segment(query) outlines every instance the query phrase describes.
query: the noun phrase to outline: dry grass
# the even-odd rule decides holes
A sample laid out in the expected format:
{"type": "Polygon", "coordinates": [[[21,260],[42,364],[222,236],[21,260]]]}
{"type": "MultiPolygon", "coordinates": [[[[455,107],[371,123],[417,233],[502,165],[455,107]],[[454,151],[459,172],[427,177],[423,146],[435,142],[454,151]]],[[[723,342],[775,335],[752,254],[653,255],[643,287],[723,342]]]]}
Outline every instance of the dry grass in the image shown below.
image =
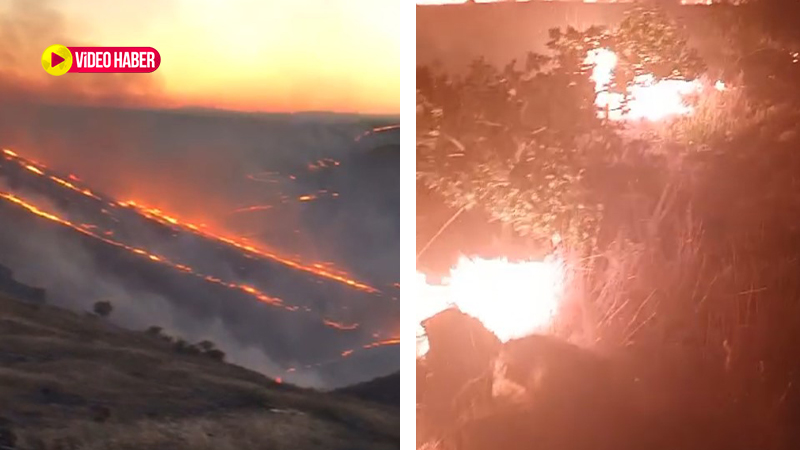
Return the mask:
{"type": "Polygon", "coordinates": [[[143,420],[125,424],[99,424],[91,422],[76,422],[67,424],[64,429],[28,430],[20,434],[20,447],[33,450],[62,448],[67,449],[104,450],[112,449],[127,450],[157,449],[228,450],[253,449],[384,449],[397,448],[396,443],[371,441],[340,424],[328,422],[309,415],[291,411],[289,412],[232,414],[223,416],[162,421],[143,420]]]}
{"type": "Polygon", "coordinates": [[[8,419],[19,440],[20,450],[125,449],[229,449],[397,448],[399,440],[399,415],[397,410],[349,397],[279,384],[257,373],[203,356],[176,353],[168,342],[145,333],[120,329],[100,319],[47,306],[36,306],[0,298],[0,417],[8,419]],[[106,411],[108,416],[99,422],[98,411],[106,411]]]}

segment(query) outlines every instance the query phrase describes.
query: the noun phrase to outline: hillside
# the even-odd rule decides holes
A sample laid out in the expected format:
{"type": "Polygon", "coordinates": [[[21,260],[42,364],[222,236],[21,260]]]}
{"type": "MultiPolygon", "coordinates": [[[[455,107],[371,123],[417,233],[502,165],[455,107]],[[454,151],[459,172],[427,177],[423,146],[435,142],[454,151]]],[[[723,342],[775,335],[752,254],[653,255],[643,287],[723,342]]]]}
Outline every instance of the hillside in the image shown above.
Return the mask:
{"type": "Polygon", "coordinates": [[[254,372],[201,355],[176,351],[176,345],[151,333],[123,330],[96,316],[76,313],[50,306],[26,304],[0,296],[0,448],[29,449],[215,449],[368,449],[397,448],[399,444],[399,410],[339,394],[318,392],[279,383],[254,372]]]}
{"type": "Polygon", "coordinates": [[[366,400],[372,401],[389,405],[394,405],[399,407],[400,401],[400,374],[397,372],[392,374],[354,385],[337,390],[338,393],[350,395],[366,400]]]}

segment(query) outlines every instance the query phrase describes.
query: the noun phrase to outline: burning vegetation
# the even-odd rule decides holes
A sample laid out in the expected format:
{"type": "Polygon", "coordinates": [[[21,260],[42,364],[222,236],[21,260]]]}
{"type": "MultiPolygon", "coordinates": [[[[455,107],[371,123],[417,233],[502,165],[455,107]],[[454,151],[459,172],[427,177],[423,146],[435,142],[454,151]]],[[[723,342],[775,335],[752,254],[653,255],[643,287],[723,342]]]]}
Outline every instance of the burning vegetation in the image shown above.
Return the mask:
{"type": "MultiPolygon", "coordinates": [[[[316,280],[324,280],[381,300],[384,294],[378,289],[356,279],[330,262],[304,262],[297,258],[285,256],[257,244],[247,239],[212,231],[207,225],[188,222],[158,208],[150,207],[134,201],[118,201],[106,195],[101,195],[84,186],[76,175],[61,176],[43,164],[23,157],[12,149],[2,149],[0,156],[0,169],[12,179],[17,180],[14,170],[32,173],[42,185],[35,189],[13,189],[14,182],[0,190],[0,201],[36,216],[64,227],[101,244],[123,251],[148,263],[164,267],[176,273],[196,278],[206,283],[233,291],[289,313],[306,315],[315,319],[320,325],[340,333],[352,333],[362,325],[334,317],[336,308],[327,308],[324,313],[303,304],[295,304],[267,291],[270,290],[256,283],[243,282],[228,274],[214,274],[181,259],[181,254],[168,255],[161,250],[149,248],[120,224],[129,215],[159,225],[170,231],[173,237],[184,235],[210,242],[251,259],[275,263],[297,273],[304,273],[316,280]],[[64,189],[82,199],[82,205],[92,211],[102,211],[101,215],[94,224],[86,222],[91,215],[74,206],[64,211],[54,207],[50,201],[42,201],[42,196],[34,193],[37,189],[41,192],[64,189]]],[[[387,345],[397,345],[396,340],[388,340],[376,336],[374,341],[368,341],[356,349],[343,350],[341,358],[356,352],[387,345]]],[[[341,357],[298,366],[306,371],[338,362],[341,357]]],[[[298,367],[288,367],[288,371],[295,372],[298,367]]]]}
{"type": "Polygon", "coordinates": [[[800,418],[798,304],[798,230],[794,224],[800,215],[796,194],[800,66],[793,55],[800,41],[791,28],[768,28],[770,4],[720,7],[703,16],[701,36],[727,46],[691,43],[671,11],[647,6],[632,6],[621,22],[609,28],[550,30],[547,54],[530,53],[524,61],[497,68],[479,59],[460,75],[418,66],[417,93],[418,272],[415,304],[418,312],[417,409],[418,448],[465,449],[796,448],[800,435],[789,425],[800,418]]]}

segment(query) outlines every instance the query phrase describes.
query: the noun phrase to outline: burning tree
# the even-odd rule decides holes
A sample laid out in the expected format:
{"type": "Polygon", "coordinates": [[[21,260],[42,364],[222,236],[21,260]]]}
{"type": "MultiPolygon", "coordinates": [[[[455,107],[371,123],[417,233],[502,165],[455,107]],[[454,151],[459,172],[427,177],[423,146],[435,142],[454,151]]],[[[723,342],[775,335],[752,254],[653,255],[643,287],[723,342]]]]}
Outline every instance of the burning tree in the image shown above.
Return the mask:
{"type": "MultiPolygon", "coordinates": [[[[700,80],[705,66],[662,12],[638,7],[615,30],[551,31],[548,55],[530,54],[521,68],[513,63],[500,70],[478,60],[463,77],[453,77],[418,67],[417,118],[418,183],[438,194],[453,211],[476,210],[546,247],[554,234],[565,240],[560,247],[575,273],[566,295],[580,304],[574,317],[564,317],[580,328],[583,345],[635,354],[637,377],[659,388],[669,382],[675,398],[692,404],[691,410],[730,408],[725,420],[746,422],[762,415],[793,417],[800,401],[794,390],[800,365],[792,356],[800,342],[796,301],[800,286],[790,274],[799,270],[800,230],[794,224],[800,218],[794,176],[800,166],[796,153],[800,105],[797,87],[778,98],[762,94],[766,85],[796,86],[799,73],[786,44],[771,47],[765,68],[748,61],[750,53],[738,45],[730,50],[739,55],[716,68],[719,73],[733,73],[724,81],[700,80]],[[641,105],[642,88],[656,87],[663,82],[703,85],[686,98],[686,109],[669,120],[655,123],[619,120],[641,105]],[[614,63],[590,56],[600,50],[610,50],[614,63]],[[598,108],[599,98],[618,98],[598,108]]],[[[775,430],[759,428],[736,445],[751,445],[775,430]]],[[[725,30],[739,38],[759,28],[750,25],[725,30]]],[[[515,324],[521,308],[505,312],[515,324]]],[[[486,306],[497,314],[498,299],[486,306]]],[[[536,301],[534,292],[518,301],[536,301]]]]}
{"type": "Polygon", "coordinates": [[[642,7],[629,16],[618,29],[611,31],[593,27],[587,31],[551,29],[549,47],[551,55],[529,54],[521,69],[514,61],[500,71],[480,60],[475,62],[463,79],[437,74],[426,68],[417,68],[417,178],[427,187],[441,194],[449,205],[458,209],[478,208],[487,211],[491,219],[509,224],[518,233],[535,239],[548,240],[555,234],[563,236],[574,246],[595,247],[605,201],[599,186],[611,176],[618,176],[618,159],[630,149],[619,136],[619,126],[599,114],[596,106],[597,86],[591,75],[595,65],[587,63],[587,55],[599,49],[614,48],[619,61],[604,88],[623,96],[620,108],[626,108],[628,89],[645,72],[659,79],[683,79],[696,76],[703,66],[663,14],[642,7]]]}

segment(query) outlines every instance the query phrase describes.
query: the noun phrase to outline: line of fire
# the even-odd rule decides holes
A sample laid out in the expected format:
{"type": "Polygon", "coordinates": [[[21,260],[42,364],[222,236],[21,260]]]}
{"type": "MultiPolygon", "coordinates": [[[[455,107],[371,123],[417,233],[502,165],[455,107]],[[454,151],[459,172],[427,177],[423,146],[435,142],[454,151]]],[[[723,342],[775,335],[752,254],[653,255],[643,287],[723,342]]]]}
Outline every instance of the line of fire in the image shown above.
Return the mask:
{"type": "MultiPolygon", "coordinates": [[[[150,264],[165,267],[176,273],[196,278],[206,283],[237,292],[290,314],[302,314],[323,326],[343,334],[360,329],[361,324],[337,318],[337,314],[347,318],[347,306],[325,312],[317,311],[307,304],[295,303],[258,286],[257,276],[249,283],[242,282],[238,277],[213,274],[176,259],[181,256],[179,251],[174,257],[165,255],[175,249],[149,249],[137,229],[145,223],[176,240],[187,234],[192,239],[218,245],[221,252],[243,257],[245,261],[271,263],[290,269],[296,278],[307,278],[304,284],[320,285],[325,289],[331,289],[330,283],[361,293],[362,301],[371,302],[396,301],[396,297],[389,297],[389,293],[397,291],[396,286],[386,286],[381,290],[355,278],[329,262],[305,262],[297,256],[286,256],[248,239],[213,231],[208,225],[186,222],[158,208],[149,207],[132,200],[119,201],[89,189],[76,174],[61,175],[39,162],[28,159],[12,149],[2,149],[0,156],[0,176],[7,181],[0,192],[0,199],[7,204],[61,226],[109,247],[121,250],[150,264]],[[57,198],[60,204],[53,205],[52,198],[57,198]]],[[[286,368],[285,373],[295,373],[299,370],[311,370],[338,363],[355,352],[362,352],[379,347],[399,345],[395,330],[372,330],[371,341],[363,342],[346,339],[340,344],[346,347],[339,354],[316,362],[308,362],[286,368]]],[[[310,171],[339,166],[339,161],[328,159],[307,164],[310,171]]],[[[297,197],[297,201],[311,201],[313,196],[304,195],[297,197]]],[[[257,206],[243,210],[258,210],[266,208],[257,206]]],[[[320,190],[318,195],[324,195],[328,190],[320,190]]]]}
{"type": "Polygon", "coordinates": [[[800,358],[800,286],[798,174],[800,170],[800,10],[795,2],[755,0],[740,2],[639,2],[635,3],[525,2],[418,4],[416,93],[417,273],[413,299],[417,323],[416,398],[417,448],[421,450],[547,449],[790,449],[800,445],[800,358]]]}

